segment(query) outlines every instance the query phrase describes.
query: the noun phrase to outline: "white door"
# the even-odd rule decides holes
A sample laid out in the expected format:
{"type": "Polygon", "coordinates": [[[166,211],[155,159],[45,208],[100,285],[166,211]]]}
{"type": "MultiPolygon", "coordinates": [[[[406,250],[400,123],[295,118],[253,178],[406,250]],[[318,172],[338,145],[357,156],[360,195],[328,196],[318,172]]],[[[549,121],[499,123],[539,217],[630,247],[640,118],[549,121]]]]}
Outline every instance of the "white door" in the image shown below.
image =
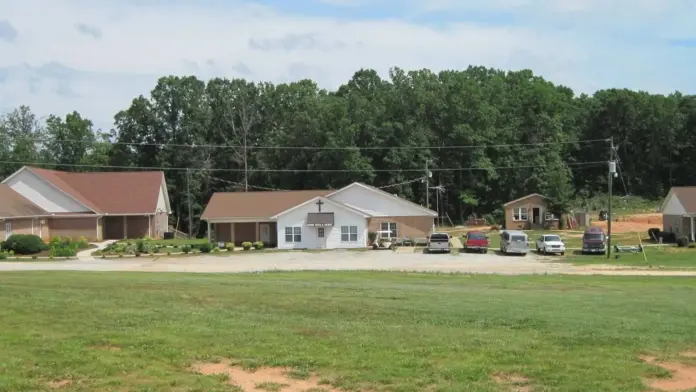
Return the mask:
{"type": "Polygon", "coordinates": [[[259,225],[260,235],[260,241],[261,241],[266,245],[270,243],[270,225],[268,224],[261,224],[259,225]]]}
{"type": "Polygon", "coordinates": [[[10,222],[6,222],[5,225],[5,240],[6,240],[11,236],[12,232],[11,224],[10,222]]]}
{"type": "Polygon", "coordinates": [[[325,228],[323,227],[318,227],[316,230],[317,239],[316,244],[317,242],[317,248],[322,249],[326,248],[326,237],[325,228]]]}

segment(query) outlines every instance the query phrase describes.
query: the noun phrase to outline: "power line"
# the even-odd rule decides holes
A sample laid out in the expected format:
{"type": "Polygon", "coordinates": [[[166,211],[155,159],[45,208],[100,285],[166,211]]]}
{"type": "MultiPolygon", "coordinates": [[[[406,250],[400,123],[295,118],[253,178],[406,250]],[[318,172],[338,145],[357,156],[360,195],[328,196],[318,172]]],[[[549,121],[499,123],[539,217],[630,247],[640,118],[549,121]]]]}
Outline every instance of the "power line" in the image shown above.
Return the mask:
{"type": "MultiPolygon", "coordinates": [[[[30,166],[47,166],[66,167],[89,168],[112,169],[143,170],[172,171],[184,171],[188,170],[192,171],[209,172],[244,172],[246,169],[214,168],[167,167],[145,166],[138,167],[130,166],[108,165],[71,164],[12,161],[0,161],[0,164],[12,164],[30,166]]],[[[363,170],[341,169],[256,169],[250,168],[247,172],[292,173],[324,173],[328,172],[341,173],[382,172],[422,172],[423,168],[395,169],[381,169],[363,170]]],[[[437,172],[458,171],[489,170],[496,169],[523,169],[548,167],[548,165],[517,165],[513,166],[470,167],[448,168],[431,168],[428,170],[437,172]]],[[[595,161],[593,162],[575,162],[565,163],[566,166],[578,166],[605,165],[607,161],[595,161]]]]}
{"type": "Polygon", "coordinates": [[[401,183],[391,184],[383,186],[377,187],[379,189],[384,189],[386,188],[400,186],[405,185],[416,182],[420,182],[424,180],[426,178],[424,177],[420,177],[415,179],[402,182],[401,183]]]}
{"type": "MultiPolygon", "coordinates": [[[[210,177],[211,180],[213,180],[229,184],[238,186],[244,189],[245,185],[244,183],[236,182],[218,178],[214,177],[210,177]]],[[[250,189],[251,188],[263,190],[276,191],[285,191],[286,189],[273,188],[269,187],[258,186],[250,184],[246,184],[250,189]]]]}
{"type": "MultiPolygon", "coordinates": [[[[245,146],[249,150],[355,150],[407,150],[428,149],[441,150],[464,149],[487,148],[548,146],[575,144],[586,144],[600,142],[607,142],[607,139],[590,139],[586,140],[555,142],[525,143],[516,143],[481,145],[419,146],[365,146],[361,147],[357,146],[332,147],[306,146],[245,146]]],[[[33,138],[34,142],[66,143],[94,144],[103,143],[107,143],[112,145],[162,147],[193,148],[224,149],[235,149],[241,147],[228,144],[217,145],[213,144],[196,144],[195,142],[190,144],[174,143],[123,142],[113,141],[86,140],[62,139],[33,138]]]]}

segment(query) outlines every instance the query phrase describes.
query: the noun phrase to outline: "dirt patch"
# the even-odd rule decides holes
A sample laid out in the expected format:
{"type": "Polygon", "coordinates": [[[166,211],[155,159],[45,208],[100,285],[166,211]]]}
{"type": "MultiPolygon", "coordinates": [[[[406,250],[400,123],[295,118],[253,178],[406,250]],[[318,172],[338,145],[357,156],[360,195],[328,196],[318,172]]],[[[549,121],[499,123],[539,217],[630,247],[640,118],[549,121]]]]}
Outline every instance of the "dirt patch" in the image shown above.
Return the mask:
{"type": "Polygon", "coordinates": [[[530,379],[518,374],[499,373],[490,377],[498,384],[507,387],[509,391],[518,392],[531,392],[533,388],[529,385],[530,383],[530,379]]]}
{"type": "Polygon", "coordinates": [[[696,366],[692,366],[674,362],[660,362],[654,357],[644,356],[640,359],[646,363],[651,365],[660,367],[670,372],[672,377],[668,379],[649,379],[645,380],[648,385],[655,389],[665,391],[687,391],[696,388],[696,366]]]}
{"type": "Polygon", "coordinates": [[[288,392],[339,392],[341,391],[323,383],[320,378],[315,375],[309,374],[307,378],[303,379],[292,378],[289,374],[292,374],[293,370],[284,368],[264,367],[253,370],[246,370],[241,367],[230,360],[224,360],[218,363],[197,363],[192,366],[192,370],[203,375],[228,375],[229,384],[237,386],[246,392],[259,391],[267,391],[271,388],[273,391],[288,392]]]}
{"type": "MultiPolygon", "coordinates": [[[[662,228],[663,220],[661,214],[651,213],[653,214],[638,214],[614,217],[612,224],[612,231],[616,233],[627,232],[647,232],[648,229],[653,228],[662,228]]],[[[593,221],[592,225],[604,228],[606,231],[607,225],[607,221],[593,221]]]]}
{"type": "Polygon", "coordinates": [[[47,385],[50,389],[59,389],[68,387],[72,385],[72,381],[70,380],[56,380],[54,381],[48,382],[47,385]]]}
{"type": "Polygon", "coordinates": [[[680,353],[680,356],[688,358],[696,358],[696,351],[687,351],[680,353]]]}

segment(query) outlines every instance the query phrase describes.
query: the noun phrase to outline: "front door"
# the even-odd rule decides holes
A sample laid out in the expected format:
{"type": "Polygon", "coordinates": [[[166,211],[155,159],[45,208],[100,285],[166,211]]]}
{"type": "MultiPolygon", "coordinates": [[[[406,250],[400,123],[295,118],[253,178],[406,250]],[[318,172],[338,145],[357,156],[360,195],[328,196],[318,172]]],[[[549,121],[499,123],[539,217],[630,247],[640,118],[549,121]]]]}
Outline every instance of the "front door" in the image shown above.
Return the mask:
{"type": "Polygon", "coordinates": [[[323,227],[318,227],[316,231],[317,235],[317,248],[322,249],[326,248],[325,228],[323,227]]]}
{"type": "Polygon", "coordinates": [[[260,237],[260,241],[261,241],[265,244],[263,245],[268,245],[270,242],[270,225],[268,224],[261,224],[259,225],[260,237]]]}
{"type": "Polygon", "coordinates": [[[537,207],[534,207],[532,210],[532,215],[533,223],[536,224],[541,224],[541,209],[537,207]]]}

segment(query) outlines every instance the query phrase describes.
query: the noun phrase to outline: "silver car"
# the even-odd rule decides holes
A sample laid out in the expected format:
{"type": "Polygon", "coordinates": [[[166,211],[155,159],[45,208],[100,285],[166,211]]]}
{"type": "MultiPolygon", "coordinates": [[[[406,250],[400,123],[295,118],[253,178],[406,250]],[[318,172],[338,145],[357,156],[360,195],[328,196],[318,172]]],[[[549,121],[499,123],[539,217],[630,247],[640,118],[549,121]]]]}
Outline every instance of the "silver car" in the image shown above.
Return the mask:
{"type": "Polygon", "coordinates": [[[527,234],[521,231],[503,231],[501,234],[500,251],[505,254],[515,254],[526,255],[529,250],[528,238],[527,234]]]}

